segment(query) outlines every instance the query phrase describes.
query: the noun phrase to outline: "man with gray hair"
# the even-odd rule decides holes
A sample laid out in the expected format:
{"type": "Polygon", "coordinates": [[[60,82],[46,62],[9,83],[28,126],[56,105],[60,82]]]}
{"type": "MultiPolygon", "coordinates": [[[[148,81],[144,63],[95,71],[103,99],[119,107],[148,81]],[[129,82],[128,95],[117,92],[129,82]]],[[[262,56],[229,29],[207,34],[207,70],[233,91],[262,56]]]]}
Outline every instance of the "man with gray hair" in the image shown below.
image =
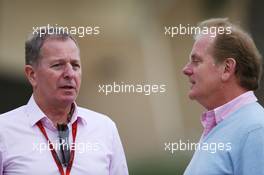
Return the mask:
{"type": "Polygon", "coordinates": [[[89,174],[108,175],[127,175],[128,171],[125,157],[123,149],[115,123],[111,119],[106,116],[78,106],[75,101],[79,92],[81,81],[81,68],[80,51],[78,47],[77,42],[72,36],[64,32],[56,33],[48,32],[40,37],[41,30],[48,31],[42,27],[38,32],[34,32],[26,42],[26,57],[25,72],[26,76],[33,88],[33,93],[28,103],[25,105],[0,116],[0,175],[31,175],[35,174],[44,175],[85,175],[89,174]]]}
{"type": "Polygon", "coordinates": [[[232,32],[217,33],[214,37],[211,33],[205,34],[197,34],[195,37],[195,42],[191,51],[189,61],[183,69],[183,73],[188,77],[191,84],[189,92],[189,98],[197,101],[207,110],[202,115],[201,120],[204,130],[200,142],[201,144],[214,145],[217,147],[215,152],[210,151],[210,147],[201,149],[195,151],[194,155],[185,172],[184,175],[238,175],[264,175],[264,109],[257,101],[257,99],[253,92],[258,88],[261,75],[262,64],[261,63],[261,57],[251,37],[239,27],[232,24],[226,19],[219,18],[203,21],[199,26],[203,28],[208,27],[226,28],[232,32]]]}

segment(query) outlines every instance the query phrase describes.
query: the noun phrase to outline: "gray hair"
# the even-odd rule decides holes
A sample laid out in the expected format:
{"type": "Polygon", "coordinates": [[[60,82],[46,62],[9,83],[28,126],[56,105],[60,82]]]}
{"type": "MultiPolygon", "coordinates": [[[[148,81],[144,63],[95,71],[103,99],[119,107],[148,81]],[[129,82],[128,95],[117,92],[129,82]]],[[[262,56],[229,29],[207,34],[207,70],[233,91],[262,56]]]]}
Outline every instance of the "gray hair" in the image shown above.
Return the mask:
{"type": "Polygon", "coordinates": [[[65,41],[68,39],[69,39],[73,40],[79,49],[78,44],[76,40],[73,36],[66,32],[62,29],[56,30],[56,32],[54,32],[54,28],[50,28],[45,26],[44,27],[40,27],[29,36],[25,43],[25,64],[28,65],[36,65],[39,61],[41,57],[40,52],[42,47],[44,43],[47,39],[52,39],[65,41]]]}

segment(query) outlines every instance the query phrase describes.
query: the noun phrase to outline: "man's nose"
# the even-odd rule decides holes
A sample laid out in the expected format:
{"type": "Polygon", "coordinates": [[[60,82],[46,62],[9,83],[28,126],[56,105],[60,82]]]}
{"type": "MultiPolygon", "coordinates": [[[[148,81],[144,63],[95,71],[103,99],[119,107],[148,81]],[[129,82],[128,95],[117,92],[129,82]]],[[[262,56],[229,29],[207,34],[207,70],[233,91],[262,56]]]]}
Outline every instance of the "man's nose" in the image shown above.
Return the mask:
{"type": "Polygon", "coordinates": [[[193,73],[193,72],[192,68],[191,68],[189,63],[187,63],[183,68],[182,70],[183,74],[187,75],[188,76],[192,75],[193,73]]]}
{"type": "Polygon", "coordinates": [[[71,64],[67,64],[65,67],[64,72],[64,78],[72,78],[73,77],[75,72],[74,73],[73,66],[71,64]]]}

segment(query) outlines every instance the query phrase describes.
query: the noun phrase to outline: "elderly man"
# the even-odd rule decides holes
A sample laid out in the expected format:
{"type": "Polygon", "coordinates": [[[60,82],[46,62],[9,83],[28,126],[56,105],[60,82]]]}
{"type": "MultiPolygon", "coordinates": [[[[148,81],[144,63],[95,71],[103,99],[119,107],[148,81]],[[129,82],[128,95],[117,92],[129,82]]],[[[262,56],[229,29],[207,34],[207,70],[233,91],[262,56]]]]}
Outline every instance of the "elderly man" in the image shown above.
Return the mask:
{"type": "Polygon", "coordinates": [[[125,156],[116,126],[107,116],[77,106],[75,101],[80,89],[81,81],[81,67],[80,52],[76,40],[70,35],[61,31],[54,33],[54,31],[48,31],[43,27],[39,30],[45,30],[47,34],[40,36],[41,31],[33,34],[26,42],[26,59],[25,72],[26,76],[33,88],[33,94],[29,101],[26,105],[1,115],[0,120],[0,175],[56,175],[60,174],[73,175],[127,175],[128,171],[125,156]]]}
{"type": "Polygon", "coordinates": [[[201,33],[195,36],[195,42],[191,51],[189,61],[183,69],[183,73],[188,77],[191,84],[189,92],[189,98],[198,101],[207,111],[203,113],[201,120],[204,130],[201,138],[199,144],[203,145],[207,144],[207,147],[198,147],[195,152],[184,174],[189,175],[264,175],[264,111],[262,106],[258,103],[253,91],[258,88],[261,72],[261,57],[251,37],[240,28],[232,24],[226,19],[211,19],[205,21],[200,24],[201,28],[209,27],[225,28],[227,32],[220,31],[215,37],[209,33],[205,34],[201,33]],[[209,150],[214,146],[216,151],[209,150]]]}

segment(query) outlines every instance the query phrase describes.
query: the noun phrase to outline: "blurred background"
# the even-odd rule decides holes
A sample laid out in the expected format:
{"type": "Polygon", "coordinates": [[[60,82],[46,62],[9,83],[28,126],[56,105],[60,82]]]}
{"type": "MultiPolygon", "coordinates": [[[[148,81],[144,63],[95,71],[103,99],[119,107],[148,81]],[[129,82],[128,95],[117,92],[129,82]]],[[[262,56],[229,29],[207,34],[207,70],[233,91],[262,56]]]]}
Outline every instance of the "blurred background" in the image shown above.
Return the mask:
{"type": "MultiPolygon", "coordinates": [[[[228,17],[231,21],[239,24],[251,33],[262,55],[264,54],[264,1],[258,0],[130,0],[112,0],[102,1],[80,0],[70,1],[62,0],[52,1],[28,0],[24,1],[14,0],[0,0],[0,89],[1,95],[0,114],[27,103],[32,91],[24,76],[24,42],[33,27],[42,26],[49,24],[63,26],[100,26],[100,34],[77,38],[80,46],[83,72],[82,79],[82,87],[77,101],[79,105],[107,115],[117,124],[126,154],[130,175],[182,174],[188,163],[193,153],[192,151],[177,151],[173,153],[165,150],[165,143],[183,141],[198,142],[202,131],[200,120],[200,115],[204,109],[197,103],[188,99],[187,94],[189,87],[188,79],[182,75],[181,69],[186,64],[193,42],[192,35],[179,35],[172,38],[165,34],[164,26],[176,26],[180,24],[194,26],[200,21],[214,17],[228,17]],[[166,92],[152,94],[148,96],[141,93],[118,93],[106,95],[98,92],[98,84],[113,84],[113,82],[131,84],[166,84],[166,92]]],[[[262,86],[256,93],[262,105],[264,104],[263,81],[262,86]]]]}

